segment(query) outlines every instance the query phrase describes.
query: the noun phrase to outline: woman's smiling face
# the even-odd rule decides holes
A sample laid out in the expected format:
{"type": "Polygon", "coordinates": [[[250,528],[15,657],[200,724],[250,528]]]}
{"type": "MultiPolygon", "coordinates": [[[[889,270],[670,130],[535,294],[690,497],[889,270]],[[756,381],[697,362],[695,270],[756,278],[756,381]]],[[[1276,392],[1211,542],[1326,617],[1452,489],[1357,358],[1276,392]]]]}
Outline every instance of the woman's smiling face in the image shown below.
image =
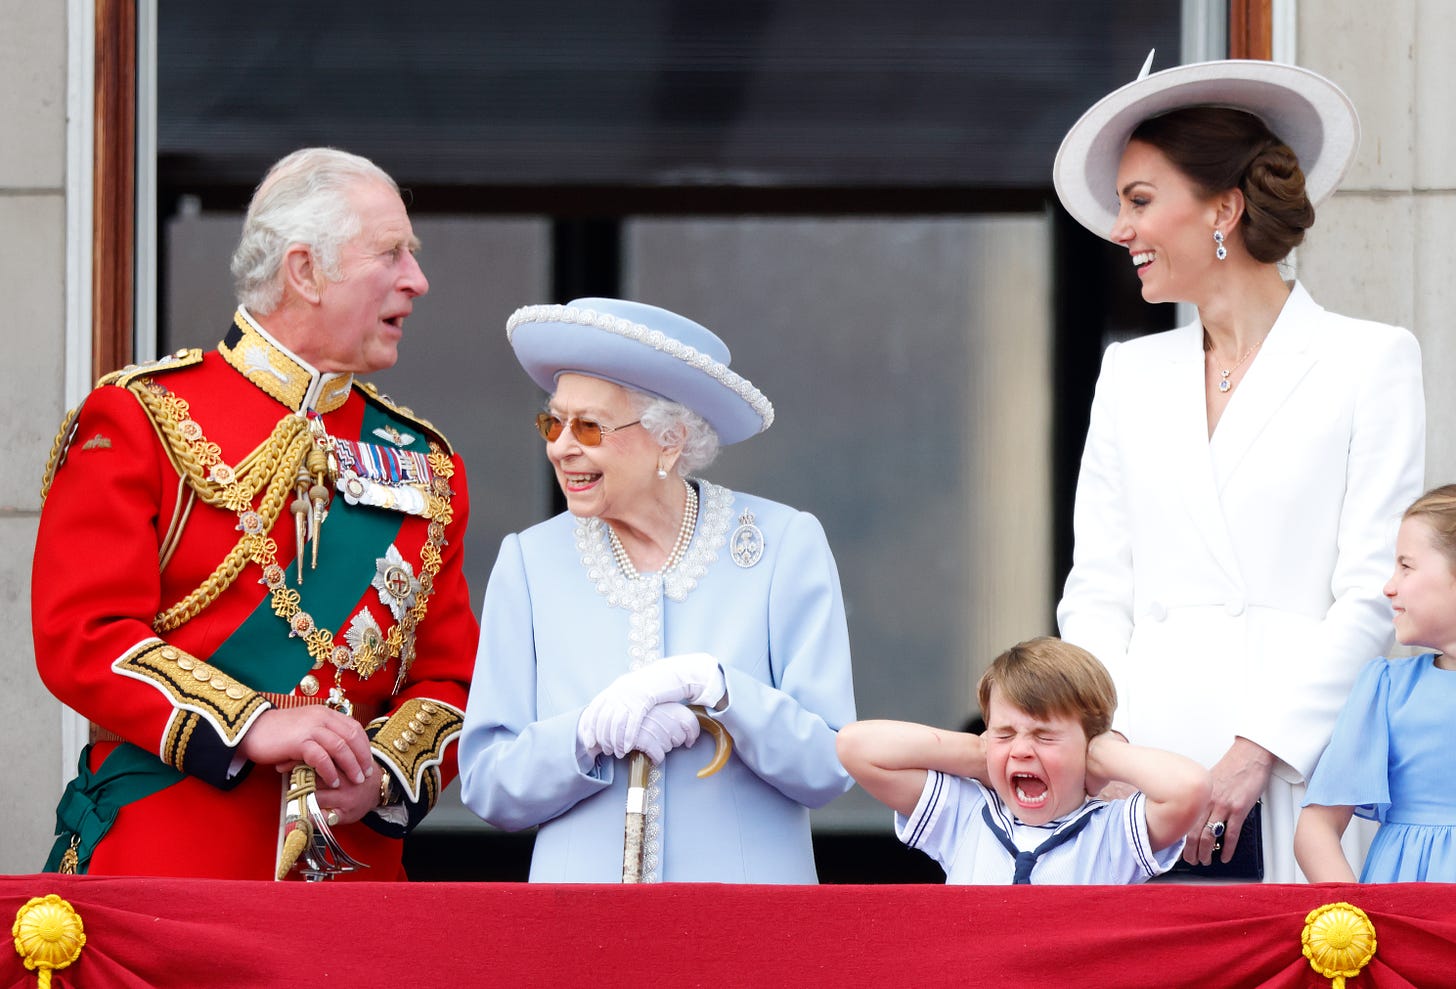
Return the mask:
{"type": "Polygon", "coordinates": [[[662,484],[655,476],[662,450],[643,427],[619,428],[638,419],[631,393],[618,384],[585,375],[569,373],[560,376],[548,410],[564,422],[576,417],[593,420],[614,431],[605,433],[599,446],[581,445],[570,428],[562,429],[559,436],[546,444],[546,451],[571,513],[582,518],[596,517],[612,523],[650,500],[662,484]]]}
{"type": "Polygon", "coordinates": [[[1208,277],[1217,261],[1213,236],[1218,210],[1213,200],[1202,195],[1192,182],[1158,149],[1141,141],[1130,141],[1123,155],[1117,177],[1118,217],[1109,237],[1129,251],[1142,285],[1145,302],[1198,302],[1204,295],[1208,277]]]}
{"type": "Polygon", "coordinates": [[[1088,740],[1080,721],[1068,716],[1035,717],[1004,698],[999,687],[992,685],[988,707],[988,728],[983,737],[991,786],[1023,824],[1042,825],[1072,812],[1086,800],[1086,760],[1088,740]]]}

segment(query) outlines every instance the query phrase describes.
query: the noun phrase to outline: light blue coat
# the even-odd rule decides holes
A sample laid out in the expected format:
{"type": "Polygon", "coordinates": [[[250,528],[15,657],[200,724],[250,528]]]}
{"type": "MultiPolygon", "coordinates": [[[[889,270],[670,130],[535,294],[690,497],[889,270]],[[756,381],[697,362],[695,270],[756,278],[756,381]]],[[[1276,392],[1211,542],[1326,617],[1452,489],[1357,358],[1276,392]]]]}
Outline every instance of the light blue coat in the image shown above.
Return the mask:
{"type": "Polygon", "coordinates": [[[615,568],[601,522],[563,514],[504,540],[484,598],[481,641],[459,752],[463,802],[489,823],[509,831],[539,825],[529,878],[541,882],[620,882],[627,778],[625,760],[579,758],[575,728],[585,704],[623,672],[661,656],[700,651],[716,656],[725,673],[728,706],[716,716],[734,738],[733,756],[724,770],[704,781],[694,775],[711,757],[711,738],[669,754],[648,795],[662,816],[655,821],[649,805],[649,856],[660,855],[654,877],[669,881],[816,883],[808,810],[829,802],[853,784],[835,756],[835,731],[855,718],[847,628],[837,570],[821,526],[812,515],[702,482],[698,528],[683,562],[665,580],[654,574],[630,582],[615,568]],[[750,567],[739,567],[727,550],[747,511],[763,537],[763,557],[750,567]]]}

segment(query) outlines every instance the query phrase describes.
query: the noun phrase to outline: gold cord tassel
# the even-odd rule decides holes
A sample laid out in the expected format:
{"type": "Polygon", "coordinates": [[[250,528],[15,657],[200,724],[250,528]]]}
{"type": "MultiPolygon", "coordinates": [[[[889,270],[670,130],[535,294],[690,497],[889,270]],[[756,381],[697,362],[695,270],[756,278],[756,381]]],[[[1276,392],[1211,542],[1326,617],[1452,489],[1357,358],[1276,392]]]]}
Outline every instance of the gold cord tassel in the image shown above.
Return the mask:
{"type": "Polygon", "coordinates": [[[312,824],[306,799],[316,791],[316,777],[312,768],[306,765],[300,765],[293,768],[290,778],[290,787],[285,796],[285,817],[283,846],[277,866],[276,879],[281,882],[292,869],[312,839],[312,824]]]}
{"type": "Polygon", "coordinates": [[[322,523],[327,516],[332,494],[326,482],[329,475],[329,457],[319,445],[314,445],[309,451],[306,459],[307,469],[312,478],[312,483],[308,490],[308,497],[310,501],[310,537],[313,541],[311,566],[316,570],[319,545],[319,537],[322,523]]]}
{"type": "Polygon", "coordinates": [[[308,520],[311,510],[308,494],[311,480],[306,468],[301,465],[297,474],[295,484],[296,495],[290,507],[294,517],[296,553],[299,585],[303,582],[303,573],[308,520]]]}

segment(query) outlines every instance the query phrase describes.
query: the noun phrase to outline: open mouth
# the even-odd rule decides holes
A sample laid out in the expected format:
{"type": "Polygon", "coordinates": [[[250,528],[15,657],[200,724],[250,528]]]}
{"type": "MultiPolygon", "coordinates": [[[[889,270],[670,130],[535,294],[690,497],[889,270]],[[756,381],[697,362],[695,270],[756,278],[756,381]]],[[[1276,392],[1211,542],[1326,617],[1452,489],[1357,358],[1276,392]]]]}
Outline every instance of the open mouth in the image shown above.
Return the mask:
{"type": "Polygon", "coordinates": [[[1132,261],[1135,267],[1140,270],[1151,264],[1157,257],[1156,252],[1151,251],[1132,253],[1132,261]]]}
{"type": "Polygon", "coordinates": [[[566,472],[562,471],[562,477],[566,490],[573,492],[586,490],[596,483],[601,477],[601,473],[588,473],[566,472]]]}
{"type": "Polygon", "coordinates": [[[1013,791],[1021,804],[1028,807],[1039,807],[1046,803],[1049,795],[1049,788],[1043,779],[1033,774],[1027,773],[1013,773],[1010,780],[1013,791]]]}

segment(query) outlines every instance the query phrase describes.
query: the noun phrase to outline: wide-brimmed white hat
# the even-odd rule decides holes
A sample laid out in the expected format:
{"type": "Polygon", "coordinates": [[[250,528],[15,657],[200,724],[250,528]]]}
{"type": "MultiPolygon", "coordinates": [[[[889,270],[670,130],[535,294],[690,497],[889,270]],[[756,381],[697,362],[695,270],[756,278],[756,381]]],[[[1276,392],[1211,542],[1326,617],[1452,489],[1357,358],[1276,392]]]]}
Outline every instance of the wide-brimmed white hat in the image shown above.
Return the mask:
{"type": "Polygon", "coordinates": [[[607,380],[680,403],[703,417],[715,429],[721,444],[732,444],[769,428],[774,416],[772,404],[752,383],[730,369],[731,352],[718,336],[694,321],[670,311],[644,303],[608,298],[581,298],[564,305],[536,305],[520,308],[507,320],[507,336],[523,369],[542,389],[553,392],[560,374],[577,373],[607,380]]]}
{"type": "Polygon", "coordinates": [[[1151,54],[1139,78],[1097,101],[1069,130],[1057,153],[1053,169],[1054,185],[1062,203],[1071,215],[1093,232],[1108,240],[1116,220],[1116,176],[1121,157],[1133,130],[1144,120],[1175,109],[1196,106],[1230,107],[1254,114],[1297,155],[1304,175],[1308,199],[1316,206],[1334,192],[1348,170],[1359,144],[1360,124],[1353,104],[1337,85],[1315,72],[1297,66],[1258,60],[1222,60],[1183,65],[1149,74],[1151,54]]]}

